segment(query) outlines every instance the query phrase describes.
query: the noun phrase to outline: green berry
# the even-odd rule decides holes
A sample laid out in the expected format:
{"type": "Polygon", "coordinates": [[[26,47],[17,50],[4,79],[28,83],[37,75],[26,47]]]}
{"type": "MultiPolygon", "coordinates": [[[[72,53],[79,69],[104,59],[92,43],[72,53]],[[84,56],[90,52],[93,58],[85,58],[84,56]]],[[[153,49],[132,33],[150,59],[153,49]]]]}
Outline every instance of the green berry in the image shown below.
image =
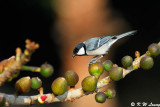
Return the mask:
{"type": "Polygon", "coordinates": [[[148,70],[152,68],[154,64],[153,58],[149,56],[145,56],[141,59],[140,63],[140,67],[145,70],[148,70]]]}
{"type": "Polygon", "coordinates": [[[110,89],[106,89],[105,93],[108,99],[110,99],[114,98],[116,94],[115,90],[110,89]]]}
{"type": "Polygon", "coordinates": [[[153,43],[150,45],[149,44],[148,50],[151,54],[151,56],[158,56],[160,53],[160,47],[157,45],[159,44],[153,43]]]}
{"type": "Polygon", "coordinates": [[[151,56],[151,54],[148,50],[146,53],[147,56],[151,56]]]}
{"type": "Polygon", "coordinates": [[[121,61],[122,64],[124,68],[130,67],[132,65],[133,59],[131,56],[124,56],[121,61]]]}
{"type": "Polygon", "coordinates": [[[116,81],[120,80],[123,76],[123,69],[120,67],[111,67],[113,68],[109,71],[109,75],[111,79],[111,80],[116,81]]]}
{"type": "Polygon", "coordinates": [[[95,96],[95,98],[96,102],[100,103],[104,103],[106,100],[106,94],[102,92],[98,92],[95,96]]]}
{"type": "Polygon", "coordinates": [[[1,107],[5,106],[6,98],[2,95],[0,95],[0,107],[1,107]]]}
{"type": "Polygon", "coordinates": [[[108,60],[106,60],[103,64],[104,69],[105,71],[109,71],[113,66],[113,65],[112,61],[108,60]]]}
{"type": "Polygon", "coordinates": [[[79,77],[76,72],[75,72],[71,70],[67,71],[64,75],[64,76],[68,84],[68,86],[75,86],[77,83],[79,79],[79,77]]]}
{"type": "Polygon", "coordinates": [[[30,77],[23,77],[17,81],[15,85],[15,88],[18,94],[24,94],[29,92],[31,87],[31,81],[30,77]]]}
{"type": "Polygon", "coordinates": [[[40,74],[44,77],[47,78],[51,76],[53,74],[54,70],[53,66],[49,64],[42,64],[41,66],[41,70],[40,74]]]}
{"type": "Polygon", "coordinates": [[[31,88],[34,89],[39,89],[42,85],[42,81],[37,77],[33,77],[31,80],[31,88]]]}
{"type": "Polygon", "coordinates": [[[84,78],[82,82],[82,89],[87,92],[91,92],[95,91],[95,90],[97,86],[97,78],[93,76],[89,76],[85,78],[84,78]]]}
{"type": "Polygon", "coordinates": [[[59,95],[60,95],[64,94],[67,90],[67,82],[65,78],[64,77],[60,77],[55,80],[53,82],[51,86],[51,88],[54,94],[59,95]]]}
{"type": "Polygon", "coordinates": [[[89,67],[89,71],[90,75],[95,76],[97,79],[103,72],[103,64],[102,66],[101,62],[95,62],[97,63],[90,64],[89,67]]]}

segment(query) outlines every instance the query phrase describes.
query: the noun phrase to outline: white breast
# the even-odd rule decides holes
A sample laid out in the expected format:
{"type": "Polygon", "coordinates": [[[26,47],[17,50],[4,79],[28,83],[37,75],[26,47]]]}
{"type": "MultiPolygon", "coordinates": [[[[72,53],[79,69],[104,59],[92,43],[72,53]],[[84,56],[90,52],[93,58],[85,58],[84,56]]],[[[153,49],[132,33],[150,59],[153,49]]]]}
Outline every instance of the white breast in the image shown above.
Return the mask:
{"type": "Polygon", "coordinates": [[[90,51],[86,51],[87,55],[93,56],[98,55],[102,55],[106,54],[109,49],[109,45],[108,47],[107,44],[105,44],[99,48],[95,50],[90,51]]]}

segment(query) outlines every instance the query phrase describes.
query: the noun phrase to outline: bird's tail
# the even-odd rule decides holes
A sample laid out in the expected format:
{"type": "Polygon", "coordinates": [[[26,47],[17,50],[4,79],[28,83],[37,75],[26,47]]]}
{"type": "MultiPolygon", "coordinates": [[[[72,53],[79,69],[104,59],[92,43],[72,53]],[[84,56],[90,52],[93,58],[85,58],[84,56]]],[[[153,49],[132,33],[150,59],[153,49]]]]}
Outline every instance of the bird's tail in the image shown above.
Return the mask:
{"type": "Polygon", "coordinates": [[[138,31],[136,30],[132,30],[134,31],[130,31],[116,36],[117,38],[118,39],[123,38],[123,37],[132,35],[136,33],[138,31]]]}

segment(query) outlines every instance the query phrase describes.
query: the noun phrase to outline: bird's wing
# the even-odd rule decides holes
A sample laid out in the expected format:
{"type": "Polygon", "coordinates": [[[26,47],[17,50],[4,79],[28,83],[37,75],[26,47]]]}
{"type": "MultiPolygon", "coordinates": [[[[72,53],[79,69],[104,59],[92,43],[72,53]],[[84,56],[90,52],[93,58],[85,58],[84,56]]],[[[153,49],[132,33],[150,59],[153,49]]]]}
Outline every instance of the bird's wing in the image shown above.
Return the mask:
{"type": "Polygon", "coordinates": [[[112,36],[104,36],[102,37],[97,37],[89,39],[86,41],[85,42],[87,52],[88,51],[96,50],[97,49],[107,42],[112,38],[114,37],[112,36]]]}
{"type": "Polygon", "coordinates": [[[99,47],[100,47],[112,39],[116,39],[116,36],[102,36],[104,37],[100,37],[99,47]]]}
{"type": "Polygon", "coordinates": [[[97,49],[98,48],[98,44],[100,39],[99,37],[94,37],[96,38],[91,38],[84,42],[86,47],[87,52],[88,51],[91,51],[97,49]]]}
{"type": "Polygon", "coordinates": [[[137,32],[136,31],[135,29],[134,31],[130,31],[119,35],[110,36],[106,36],[100,37],[100,41],[99,45],[100,43],[99,47],[105,44],[106,43],[107,43],[109,47],[119,39],[123,38],[123,37],[132,35],[137,32]],[[109,42],[109,43],[106,42],[110,41],[109,42]]]}
{"type": "Polygon", "coordinates": [[[136,31],[130,31],[125,33],[124,33],[120,35],[110,36],[97,37],[89,39],[85,42],[84,42],[86,46],[86,50],[90,51],[95,50],[100,47],[107,43],[108,48],[109,47],[119,39],[124,37],[127,36],[133,35],[136,31]]]}

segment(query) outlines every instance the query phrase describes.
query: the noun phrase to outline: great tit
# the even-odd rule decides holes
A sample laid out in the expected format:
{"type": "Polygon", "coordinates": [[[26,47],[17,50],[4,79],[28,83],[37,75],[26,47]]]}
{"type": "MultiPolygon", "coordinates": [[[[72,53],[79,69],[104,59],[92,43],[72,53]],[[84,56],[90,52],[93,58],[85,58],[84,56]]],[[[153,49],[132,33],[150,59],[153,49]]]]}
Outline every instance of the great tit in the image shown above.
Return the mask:
{"type": "Polygon", "coordinates": [[[132,35],[137,31],[135,29],[134,31],[130,31],[119,35],[111,36],[107,36],[97,37],[91,38],[79,44],[75,47],[73,51],[73,57],[72,55],[73,59],[75,56],[95,56],[91,59],[90,63],[94,63],[98,61],[100,59],[106,54],[107,54],[111,46],[118,40],[124,37],[132,35]],[[95,58],[99,56],[100,56],[99,58],[95,58]]]}

